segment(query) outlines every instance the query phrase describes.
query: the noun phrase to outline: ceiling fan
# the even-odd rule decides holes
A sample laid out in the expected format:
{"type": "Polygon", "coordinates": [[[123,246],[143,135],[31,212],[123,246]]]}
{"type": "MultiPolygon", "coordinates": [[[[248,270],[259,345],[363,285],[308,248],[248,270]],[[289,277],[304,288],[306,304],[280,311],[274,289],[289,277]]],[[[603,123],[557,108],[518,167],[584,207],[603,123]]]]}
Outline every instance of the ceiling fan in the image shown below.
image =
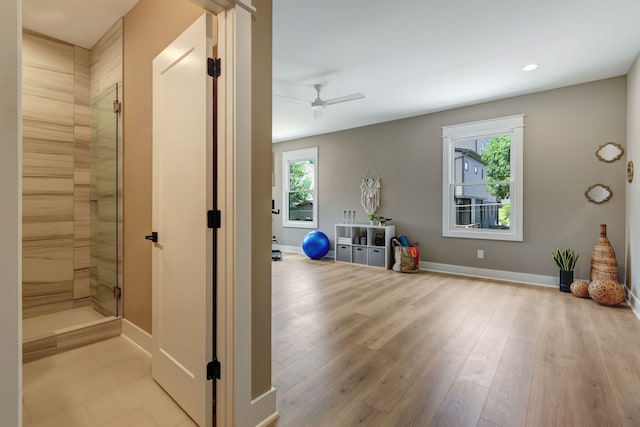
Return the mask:
{"type": "Polygon", "coordinates": [[[313,85],[317,93],[315,100],[309,101],[282,95],[275,95],[273,96],[310,105],[316,119],[322,117],[322,112],[327,106],[340,103],[361,99],[365,97],[363,93],[356,93],[344,96],[324,100],[320,96],[320,92],[322,88],[321,84],[313,85]]]}

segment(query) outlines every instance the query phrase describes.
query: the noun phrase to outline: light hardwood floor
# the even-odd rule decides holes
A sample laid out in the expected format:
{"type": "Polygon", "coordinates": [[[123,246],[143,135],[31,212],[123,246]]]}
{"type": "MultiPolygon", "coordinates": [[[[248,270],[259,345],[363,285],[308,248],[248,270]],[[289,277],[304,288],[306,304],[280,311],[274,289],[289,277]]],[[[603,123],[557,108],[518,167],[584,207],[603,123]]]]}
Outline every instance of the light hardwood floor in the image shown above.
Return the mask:
{"type": "Polygon", "coordinates": [[[300,255],[285,253],[283,262],[273,262],[273,374],[280,417],[275,426],[508,426],[640,426],[640,322],[628,307],[606,307],[553,289],[424,272],[412,275],[328,261],[312,261],[300,255]]]}

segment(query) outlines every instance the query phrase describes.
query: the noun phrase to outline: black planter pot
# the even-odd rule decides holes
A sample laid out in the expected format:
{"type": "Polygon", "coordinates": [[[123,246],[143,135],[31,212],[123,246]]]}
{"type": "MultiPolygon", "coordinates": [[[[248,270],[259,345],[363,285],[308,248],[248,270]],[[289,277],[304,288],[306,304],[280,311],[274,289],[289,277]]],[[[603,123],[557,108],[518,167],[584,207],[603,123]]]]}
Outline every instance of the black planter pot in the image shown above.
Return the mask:
{"type": "Polygon", "coordinates": [[[559,290],[562,292],[570,292],[570,286],[573,281],[574,272],[572,271],[568,271],[560,270],[559,285],[559,290]]]}

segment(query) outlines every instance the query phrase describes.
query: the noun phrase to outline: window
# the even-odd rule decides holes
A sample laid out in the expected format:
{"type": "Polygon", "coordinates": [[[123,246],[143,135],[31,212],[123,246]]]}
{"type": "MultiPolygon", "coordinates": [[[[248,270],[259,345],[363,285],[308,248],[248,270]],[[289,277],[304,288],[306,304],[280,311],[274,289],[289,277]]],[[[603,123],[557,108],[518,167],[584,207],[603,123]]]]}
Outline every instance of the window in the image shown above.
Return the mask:
{"type": "Polygon", "coordinates": [[[523,184],[522,180],[524,115],[508,117],[443,127],[443,215],[442,232],[444,237],[452,237],[501,240],[522,241],[522,216],[523,184]],[[473,173],[469,172],[469,162],[473,165],[473,173]],[[479,168],[482,174],[476,174],[479,168]]]}
{"type": "Polygon", "coordinates": [[[304,149],[283,153],[283,226],[287,227],[318,228],[317,181],[317,167],[318,147],[304,149]]]}

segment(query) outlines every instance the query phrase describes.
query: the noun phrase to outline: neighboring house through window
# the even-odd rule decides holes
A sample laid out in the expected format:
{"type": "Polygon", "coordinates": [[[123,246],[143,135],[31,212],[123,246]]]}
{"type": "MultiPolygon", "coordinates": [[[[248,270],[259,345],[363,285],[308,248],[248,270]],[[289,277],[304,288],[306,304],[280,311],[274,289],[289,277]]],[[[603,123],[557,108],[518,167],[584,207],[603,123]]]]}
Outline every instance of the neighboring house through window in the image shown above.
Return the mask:
{"type": "Polygon", "coordinates": [[[481,239],[522,241],[522,207],[523,119],[523,115],[515,116],[443,127],[443,236],[481,239]],[[473,166],[473,172],[470,172],[469,164],[473,166]]]}
{"type": "Polygon", "coordinates": [[[318,147],[314,147],[306,149],[283,152],[283,227],[318,228],[318,200],[317,196],[318,156],[318,147]]]}

